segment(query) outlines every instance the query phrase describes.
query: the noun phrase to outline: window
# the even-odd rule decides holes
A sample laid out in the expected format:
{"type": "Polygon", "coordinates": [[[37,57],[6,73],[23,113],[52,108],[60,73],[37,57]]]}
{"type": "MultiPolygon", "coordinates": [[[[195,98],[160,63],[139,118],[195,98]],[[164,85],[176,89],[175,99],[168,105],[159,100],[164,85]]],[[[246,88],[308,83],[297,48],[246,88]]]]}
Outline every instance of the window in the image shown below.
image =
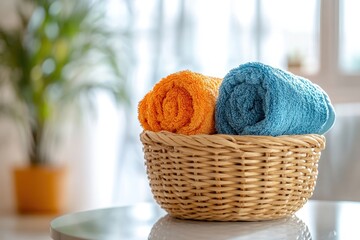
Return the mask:
{"type": "Polygon", "coordinates": [[[317,1],[301,0],[266,0],[262,1],[258,1],[260,5],[258,9],[261,20],[262,27],[260,32],[262,41],[261,48],[261,60],[272,65],[276,64],[293,71],[303,71],[307,73],[314,73],[318,71],[319,65],[319,44],[318,40],[319,18],[319,9],[317,1]]]}
{"type": "Polygon", "coordinates": [[[339,11],[340,15],[339,42],[340,64],[341,70],[346,73],[353,74],[360,74],[360,32],[359,27],[360,17],[359,13],[360,7],[360,1],[356,0],[340,0],[339,11]]]}
{"type": "MultiPolygon", "coordinates": [[[[360,5],[357,0],[216,0],[212,1],[194,0],[174,0],[170,1],[158,0],[145,1],[122,1],[123,5],[130,9],[130,31],[132,35],[132,49],[136,60],[131,81],[134,99],[134,104],[138,102],[153,85],[163,77],[173,72],[185,69],[189,69],[209,75],[222,77],[232,68],[249,61],[261,61],[271,65],[287,69],[297,74],[305,76],[325,89],[329,94],[333,102],[354,101],[360,101],[359,91],[360,87],[359,67],[360,39],[356,25],[360,20],[356,10],[360,5]]],[[[129,163],[124,163],[127,169],[133,169],[132,175],[139,174],[136,180],[140,185],[146,181],[137,166],[142,162],[142,156],[138,155],[129,163]]],[[[141,131],[136,121],[136,108],[132,114],[131,131],[135,134],[141,131]]],[[[124,188],[118,196],[129,196],[131,189],[127,192],[124,188]]],[[[128,172],[121,172],[124,178],[128,178],[128,172]]],[[[124,21],[119,17],[119,24],[124,21]]],[[[138,139],[136,134],[132,139],[138,139]]]]}
{"type": "MultiPolygon", "coordinates": [[[[210,1],[198,0],[154,0],[124,1],[111,0],[109,9],[114,17],[113,23],[127,26],[131,40],[130,48],[135,59],[129,81],[132,93],[134,106],[155,83],[170,73],[184,69],[188,69],[209,75],[222,77],[232,68],[247,61],[260,61],[292,71],[297,74],[305,76],[325,89],[329,94],[333,102],[360,101],[359,91],[360,87],[360,34],[356,24],[360,22],[358,10],[360,4],[358,0],[217,0],[210,1]]],[[[143,158],[138,141],[138,134],[141,130],[137,120],[136,106],[127,115],[127,123],[122,131],[129,134],[122,137],[125,144],[122,149],[117,175],[112,177],[108,171],[102,171],[104,182],[115,179],[114,202],[124,204],[151,198],[143,188],[147,186],[147,182],[143,167],[143,158]],[[134,187],[141,190],[133,191],[134,187]]],[[[111,124],[102,124],[103,129],[111,129],[111,124]]],[[[110,120],[110,115],[104,114],[110,120]]]]}

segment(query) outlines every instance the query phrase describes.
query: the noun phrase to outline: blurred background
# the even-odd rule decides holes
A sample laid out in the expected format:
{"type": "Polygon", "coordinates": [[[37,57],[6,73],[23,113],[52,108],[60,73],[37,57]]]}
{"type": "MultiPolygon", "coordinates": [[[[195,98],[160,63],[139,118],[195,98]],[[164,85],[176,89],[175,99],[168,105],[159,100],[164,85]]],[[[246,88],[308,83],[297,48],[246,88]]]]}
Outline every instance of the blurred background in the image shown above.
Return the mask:
{"type": "MultiPolygon", "coordinates": [[[[4,106],[0,112],[0,214],[17,213],[13,172],[14,167],[29,165],[28,148],[31,143],[25,139],[47,120],[43,133],[41,156],[47,156],[46,165],[66,166],[68,175],[66,179],[63,212],[69,212],[130,204],[152,200],[145,173],[144,163],[139,135],[142,130],[137,120],[137,104],[156,82],[170,73],[186,69],[221,78],[231,69],[247,61],[260,61],[273,66],[282,68],[303,76],[318,84],[329,94],[338,114],[335,126],[327,135],[328,146],[321,159],[319,181],[313,198],[333,200],[360,200],[359,182],[358,143],[357,135],[360,130],[360,31],[358,27],[360,2],[356,0],[194,0],[128,0],[84,1],[85,11],[73,11],[82,8],[66,0],[20,1],[0,0],[0,26],[3,31],[20,33],[20,43],[28,53],[27,57],[11,60],[23,63],[22,59],[30,59],[25,71],[21,72],[14,66],[0,67],[0,99],[4,106]],[[30,76],[26,86],[17,85],[18,92],[27,95],[22,98],[11,92],[13,81],[23,82],[26,74],[30,76]],[[23,112],[28,123],[24,125],[20,112],[11,113],[14,106],[24,110],[24,106],[33,106],[23,112]],[[40,93],[45,94],[46,100],[42,105],[36,100],[40,93]],[[71,98],[73,89],[80,89],[78,97],[71,98]],[[38,125],[30,120],[31,116],[38,116],[38,125]],[[99,32],[85,28],[97,25],[99,32]],[[67,99],[63,105],[57,104],[67,99]]],[[[10,50],[10,45],[4,41],[0,43],[0,51],[10,50]]]]}

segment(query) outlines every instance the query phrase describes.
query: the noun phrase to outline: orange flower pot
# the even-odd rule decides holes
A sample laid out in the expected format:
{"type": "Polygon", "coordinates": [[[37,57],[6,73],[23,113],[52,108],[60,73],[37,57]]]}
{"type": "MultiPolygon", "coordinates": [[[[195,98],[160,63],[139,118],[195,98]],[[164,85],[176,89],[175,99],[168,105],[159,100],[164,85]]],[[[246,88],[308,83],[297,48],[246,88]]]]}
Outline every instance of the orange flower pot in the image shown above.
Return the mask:
{"type": "Polygon", "coordinates": [[[64,211],[65,205],[65,199],[66,195],[65,188],[67,169],[63,167],[30,166],[30,167],[17,168],[13,170],[14,176],[15,194],[17,206],[17,211],[22,214],[58,214],[64,211]]]}

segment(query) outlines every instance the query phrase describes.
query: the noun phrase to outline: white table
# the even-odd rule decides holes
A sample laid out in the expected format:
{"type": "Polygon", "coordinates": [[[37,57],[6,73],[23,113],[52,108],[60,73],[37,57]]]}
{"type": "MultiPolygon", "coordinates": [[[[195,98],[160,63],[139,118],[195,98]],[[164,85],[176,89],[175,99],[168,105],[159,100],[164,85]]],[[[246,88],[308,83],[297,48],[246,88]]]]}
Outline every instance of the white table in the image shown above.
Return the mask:
{"type": "Polygon", "coordinates": [[[54,240],[98,239],[100,240],[115,239],[139,240],[147,239],[153,240],[158,239],[183,240],[187,239],[198,240],[202,239],[213,240],[272,239],[297,239],[301,240],[314,239],[360,239],[360,202],[332,202],[311,200],[292,217],[278,220],[258,222],[209,222],[182,220],[173,218],[168,215],[155,204],[140,204],[132,206],[103,209],[81,212],[62,216],[55,219],[51,222],[51,235],[54,240]]]}
{"type": "Polygon", "coordinates": [[[49,223],[56,215],[19,215],[14,212],[0,212],[0,240],[51,240],[49,233],[49,223]]]}

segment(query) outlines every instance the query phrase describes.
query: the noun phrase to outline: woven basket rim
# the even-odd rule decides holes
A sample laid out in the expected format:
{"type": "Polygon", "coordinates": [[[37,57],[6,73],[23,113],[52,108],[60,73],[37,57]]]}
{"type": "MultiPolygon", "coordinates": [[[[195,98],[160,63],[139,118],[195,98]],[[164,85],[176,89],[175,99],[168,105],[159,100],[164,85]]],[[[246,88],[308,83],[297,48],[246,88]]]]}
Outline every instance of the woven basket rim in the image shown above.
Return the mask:
{"type": "Polygon", "coordinates": [[[299,138],[311,136],[315,137],[324,138],[325,138],[324,135],[318,134],[304,134],[284,135],[275,136],[263,135],[239,135],[221,134],[215,133],[217,134],[202,134],[188,135],[175,133],[163,130],[157,132],[149,130],[143,130],[140,135],[147,134],[151,134],[160,135],[164,134],[168,135],[185,137],[189,138],[210,137],[222,137],[243,138],[255,138],[253,139],[260,138],[272,139],[277,138],[299,138]]]}
{"type": "Polygon", "coordinates": [[[204,134],[192,135],[188,135],[178,134],[166,131],[155,132],[146,130],[140,134],[140,138],[142,142],[146,139],[153,139],[150,141],[158,142],[170,146],[174,144],[178,146],[183,145],[212,146],[220,147],[225,144],[226,145],[232,145],[235,149],[239,143],[249,144],[253,144],[261,146],[265,146],[269,147],[274,146],[282,146],[291,145],[295,146],[297,145],[310,147],[308,146],[312,145],[317,147],[321,150],[325,149],[326,141],[325,136],[317,134],[291,135],[272,136],[252,135],[236,135],[214,134],[210,135],[204,134]]]}
{"type": "Polygon", "coordinates": [[[157,132],[145,130],[140,134],[140,138],[144,138],[146,136],[151,138],[154,140],[156,139],[162,142],[165,138],[174,140],[177,139],[182,141],[203,142],[203,140],[207,140],[213,142],[221,142],[223,141],[236,143],[239,142],[252,142],[256,144],[263,144],[267,145],[273,143],[278,143],[286,145],[286,143],[290,142],[294,143],[295,142],[316,142],[320,150],[324,150],[326,143],[326,139],[324,135],[314,134],[292,135],[269,136],[259,135],[237,135],[215,134],[207,134],[187,135],[174,133],[166,131],[161,131],[157,132]]]}

